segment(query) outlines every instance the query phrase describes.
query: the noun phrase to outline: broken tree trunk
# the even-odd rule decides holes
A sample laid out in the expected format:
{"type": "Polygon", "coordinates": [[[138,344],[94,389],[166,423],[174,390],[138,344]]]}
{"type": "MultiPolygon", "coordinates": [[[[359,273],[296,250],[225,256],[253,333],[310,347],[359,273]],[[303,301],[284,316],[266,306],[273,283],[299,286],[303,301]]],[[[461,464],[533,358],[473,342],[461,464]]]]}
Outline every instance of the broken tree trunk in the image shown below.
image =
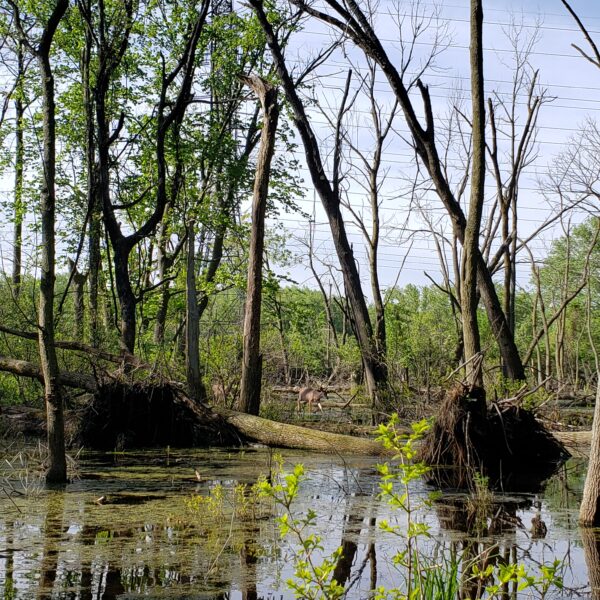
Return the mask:
{"type": "Polygon", "coordinates": [[[263,115],[263,124],[253,192],[252,223],[248,263],[247,290],[243,334],[243,356],[240,389],[239,407],[244,412],[255,415],[259,415],[260,403],[262,367],[262,357],[260,353],[260,334],[262,291],[262,268],[264,248],[265,223],[271,163],[275,148],[279,109],[277,101],[277,89],[264,80],[256,76],[241,77],[260,99],[263,115]]]}

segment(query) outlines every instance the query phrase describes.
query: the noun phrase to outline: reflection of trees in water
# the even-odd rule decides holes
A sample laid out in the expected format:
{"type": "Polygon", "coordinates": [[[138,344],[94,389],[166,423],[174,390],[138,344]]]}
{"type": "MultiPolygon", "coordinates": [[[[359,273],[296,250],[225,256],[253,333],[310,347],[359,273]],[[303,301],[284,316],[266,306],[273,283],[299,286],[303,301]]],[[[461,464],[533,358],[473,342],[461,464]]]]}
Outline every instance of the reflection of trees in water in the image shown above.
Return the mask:
{"type": "Polygon", "coordinates": [[[348,591],[358,583],[362,578],[367,566],[369,567],[370,590],[374,590],[377,584],[377,558],[375,545],[376,523],[376,518],[373,514],[375,510],[375,488],[372,480],[366,485],[361,478],[361,471],[347,470],[344,488],[346,498],[341,535],[341,541],[339,545],[342,549],[342,553],[335,567],[332,577],[348,591]],[[369,541],[364,555],[361,562],[356,567],[353,574],[352,570],[358,555],[359,547],[358,543],[363,531],[365,523],[367,527],[367,537],[369,541]]]}
{"type": "Polygon", "coordinates": [[[40,579],[38,591],[39,597],[47,597],[53,589],[56,580],[61,539],[63,534],[64,512],[64,493],[61,491],[56,491],[48,494],[46,498],[46,511],[42,535],[43,535],[43,546],[40,579]]]}
{"type": "Polygon", "coordinates": [[[582,459],[572,459],[560,467],[556,474],[547,483],[544,493],[544,500],[549,510],[556,514],[553,520],[567,528],[572,529],[574,525],[573,516],[573,511],[578,511],[581,502],[581,498],[587,467],[587,461],[582,459]]]}
{"type": "MultiPolygon", "coordinates": [[[[516,512],[528,508],[533,504],[528,498],[521,501],[500,502],[494,501],[484,505],[474,504],[473,499],[466,497],[458,497],[453,499],[447,498],[435,504],[439,522],[442,529],[462,533],[464,540],[450,542],[450,554],[458,558],[460,565],[460,599],[478,599],[483,597],[487,585],[493,584],[493,578],[475,577],[473,567],[477,567],[479,573],[483,572],[490,566],[498,567],[518,564],[521,553],[516,542],[517,529],[526,529],[516,512]]],[[[502,586],[503,598],[516,598],[518,583],[507,583],[502,586]]]]}
{"type": "Polygon", "coordinates": [[[14,578],[14,520],[7,520],[4,525],[3,528],[5,532],[5,548],[4,552],[5,558],[4,596],[7,599],[16,597],[16,588],[14,578]]]}
{"type": "Polygon", "coordinates": [[[591,590],[592,600],[600,600],[600,529],[581,528],[581,534],[591,590]]]}

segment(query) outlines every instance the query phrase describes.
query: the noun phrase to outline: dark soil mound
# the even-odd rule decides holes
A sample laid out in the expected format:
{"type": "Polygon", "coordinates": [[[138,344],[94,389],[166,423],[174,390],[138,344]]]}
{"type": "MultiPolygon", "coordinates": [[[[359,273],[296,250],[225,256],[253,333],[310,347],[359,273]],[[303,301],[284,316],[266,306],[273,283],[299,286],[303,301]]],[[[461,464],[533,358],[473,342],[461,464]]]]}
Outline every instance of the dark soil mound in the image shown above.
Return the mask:
{"type": "Polygon", "coordinates": [[[495,403],[486,408],[484,391],[459,384],[447,394],[441,405],[434,425],[425,439],[420,452],[420,459],[432,467],[431,481],[440,487],[469,488],[476,472],[488,477],[493,487],[518,491],[538,491],[543,483],[569,455],[564,446],[545,429],[528,410],[510,403],[495,403]]]}
{"type": "Polygon", "coordinates": [[[79,433],[79,442],[89,448],[107,450],[163,446],[184,447],[239,446],[242,441],[238,433],[206,405],[193,402],[180,390],[168,383],[129,383],[111,382],[99,385],[98,390],[84,412],[79,433]]]}

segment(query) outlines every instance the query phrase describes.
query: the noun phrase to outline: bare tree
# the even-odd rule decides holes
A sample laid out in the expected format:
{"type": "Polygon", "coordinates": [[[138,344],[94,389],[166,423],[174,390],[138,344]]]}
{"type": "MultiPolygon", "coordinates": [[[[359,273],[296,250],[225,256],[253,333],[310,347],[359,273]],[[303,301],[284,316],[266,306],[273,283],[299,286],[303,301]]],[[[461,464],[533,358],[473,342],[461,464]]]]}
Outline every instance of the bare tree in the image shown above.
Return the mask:
{"type": "MultiPolygon", "coordinates": [[[[449,184],[444,172],[435,135],[435,122],[429,89],[419,78],[416,84],[423,100],[424,124],[420,120],[409,94],[402,67],[397,67],[389,57],[368,16],[355,0],[344,0],[340,3],[335,0],[325,0],[323,6],[331,11],[320,10],[302,0],[292,0],[293,4],[312,16],[326,23],[344,35],[376,62],[385,76],[402,110],[412,138],[415,151],[426,169],[438,196],[447,210],[456,237],[464,245],[466,239],[473,239],[478,214],[473,215],[468,238],[466,238],[467,219],[449,184]]],[[[523,363],[506,319],[490,273],[480,249],[471,244],[474,254],[468,258],[476,264],[477,280],[480,293],[509,378],[519,380],[525,379],[523,363]]]]}
{"type": "MultiPolygon", "coordinates": [[[[365,152],[356,141],[352,139],[341,120],[344,115],[339,114],[336,123],[329,123],[342,134],[338,137],[338,144],[349,147],[347,178],[355,184],[357,189],[363,189],[368,201],[368,216],[364,215],[360,207],[356,207],[347,189],[342,191],[344,198],[342,203],[361,232],[366,243],[372,295],[375,312],[374,338],[378,353],[383,357],[387,356],[386,346],[385,305],[380,283],[378,270],[379,266],[378,255],[382,233],[381,228],[380,210],[382,201],[380,191],[386,175],[383,165],[384,148],[397,113],[397,101],[386,111],[377,98],[375,87],[377,76],[377,67],[372,60],[367,60],[367,75],[359,73],[360,85],[353,97],[346,105],[344,113],[350,113],[359,93],[364,93],[369,104],[369,114],[373,144],[370,152],[365,152]]],[[[352,75],[349,71],[348,84],[352,75]]],[[[342,155],[342,147],[338,152],[342,155]]]]}
{"type": "Polygon", "coordinates": [[[521,25],[513,23],[505,34],[513,48],[511,65],[512,77],[511,87],[507,100],[502,93],[494,92],[488,102],[490,133],[487,149],[490,161],[490,169],[495,182],[496,192],[494,200],[490,207],[485,236],[482,247],[491,271],[503,269],[503,307],[509,329],[514,333],[516,325],[515,307],[516,303],[517,257],[519,249],[519,234],[518,203],[520,192],[520,182],[525,171],[537,158],[536,136],[538,119],[542,106],[551,100],[544,89],[539,88],[537,70],[532,69],[529,60],[538,38],[537,30],[524,38],[521,25]],[[499,236],[500,246],[490,258],[492,247],[499,236]],[[525,115],[521,108],[523,95],[525,99],[525,115]]]}

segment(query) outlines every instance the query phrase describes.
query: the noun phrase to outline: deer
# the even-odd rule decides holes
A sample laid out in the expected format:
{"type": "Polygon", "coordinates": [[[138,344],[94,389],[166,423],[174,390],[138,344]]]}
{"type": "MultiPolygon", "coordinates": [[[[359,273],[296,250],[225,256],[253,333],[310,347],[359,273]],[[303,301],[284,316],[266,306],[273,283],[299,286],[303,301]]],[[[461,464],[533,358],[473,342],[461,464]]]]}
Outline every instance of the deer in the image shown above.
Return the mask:
{"type": "Polygon", "coordinates": [[[308,404],[309,412],[312,413],[312,406],[313,402],[316,402],[318,407],[321,412],[324,412],[320,401],[323,398],[327,398],[327,392],[322,389],[317,390],[309,387],[305,387],[300,389],[298,397],[297,408],[299,413],[301,404],[308,404]]]}
{"type": "Polygon", "coordinates": [[[216,403],[225,404],[225,398],[226,394],[224,385],[220,382],[214,382],[211,386],[213,397],[216,403]]]}

